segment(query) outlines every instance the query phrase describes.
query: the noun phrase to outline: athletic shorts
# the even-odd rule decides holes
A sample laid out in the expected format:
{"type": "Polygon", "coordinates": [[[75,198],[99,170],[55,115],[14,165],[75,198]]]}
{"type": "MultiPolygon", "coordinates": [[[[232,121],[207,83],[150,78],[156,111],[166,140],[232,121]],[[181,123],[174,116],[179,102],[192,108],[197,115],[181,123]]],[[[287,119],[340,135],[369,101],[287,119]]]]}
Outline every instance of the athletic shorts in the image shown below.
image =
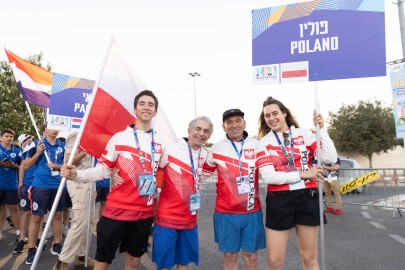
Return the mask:
{"type": "MultiPolygon", "coordinates": [[[[266,198],[266,227],[273,230],[288,230],[294,228],[296,224],[311,226],[319,226],[320,224],[318,190],[313,188],[309,189],[304,189],[289,191],[268,192],[266,198]]],[[[324,214],[324,224],[328,223],[324,214]]]]}
{"type": "MultiPolygon", "coordinates": [[[[29,194],[32,211],[32,214],[41,216],[45,215],[49,211],[50,211],[53,205],[58,189],[48,189],[35,187],[31,187],[30,194],[29,194]]],[[[59,202],[57,206],[56,211],[65,211],[65,203],[66,189],[63,189],[59,202]]]]}
{"type": "Polygon", "coordinates": [[[219,251],[224,252],[238,252],[242,249],[248,252],[253,253],[257,252],[258,249],[265,249],[265,233],[263,221],[263,214],[261,210],[253,213],[241,214],[224,214],[215,212],[213,217],[214,225],[214,238],[219,247],[219,251]]]}
{"type": "Polygon", "coordinates": [[[13,189],[9,190],[0,190],[0,205],[18,205],[18,200],[19,198],[18,193],[18,189],[13,189]]]}
{"type": "Polygon", "coordinates": [[[96,203],[102,201],[106,201],[107,199],[107,195],[108,195],[110,191],[110,187],[96,187],[97,192],[96,203]]]}
{"type": "Polygon", "coordinates": [[[72,201],[70,196],[66,188],[65,203],[65,208],[72,208],[72,201]]]}
{"type": "Polygon", "coordinates": [[[119,246],[119,253],[125,252],[134,257],[141,257],[147,250],[148,240],[150,233],[153,217],[136,221],[123,221],[111,219],[102,216],[97,224],[97,247],[95,259],[100,262],[106,262],[111,264],[115,257],[116,252],[119,246]]]}
{"type": "Polygon", "coordinates": [[[30,186],[24,184],[19,188],[20,204],[20,211],[26,212],[24,211],[30,211],[31,209],[30,201],[29,200],[29,190],[30,186]]]}
{"type": "Polygon", "coordinates": [[[180,265],[185,266],[192,262],[197,266],[199,263],[199,253],[198,230],[197,224],[193,229],[181,230],[172,229],[155,224],[153,236],[152,255],[152,261],[156,263],[156,269],[167,268],[171,269],[176,265],[180,265]]]}

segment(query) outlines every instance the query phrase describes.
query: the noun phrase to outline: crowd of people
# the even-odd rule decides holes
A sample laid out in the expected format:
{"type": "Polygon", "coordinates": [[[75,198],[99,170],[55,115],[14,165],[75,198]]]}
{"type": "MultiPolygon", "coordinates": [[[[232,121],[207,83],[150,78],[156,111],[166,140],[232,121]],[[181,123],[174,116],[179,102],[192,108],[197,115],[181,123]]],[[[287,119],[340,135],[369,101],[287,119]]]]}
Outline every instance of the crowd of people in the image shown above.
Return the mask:
{"type": "MultiPolygon", "coordinates": [[[[215,210],[213,214],[214,240],[223,256],[223,269],[238,269],[238,257],[240,250],[245,269],[258,269],[258,250],[267,248],[267,269],[282,269],[286,254],[291,229],[295,228],[303,269],[319,269],[317,254],[319,229],[322,219],[326,225],[326,217],[321,218],[317,187],[329,176],[324,175],[324,166],[311,163],[318,153],[322,163],[328,165],[327,170],[333,171],[332,165],[338,163],[336,149],[325,128],[323,116],[314,112],[313,124],[320,127],[319,150],[315,132],[300,127],[290,110],[280,101],[270,97],[265,100],[259,116],[257,137],[248,137],[243,111],[237,108],[224,111],[222,127],[225,134],[224,138],[208,149],[204,147],[215,129],[212,122],[208,116],[197,116],[188,123],[187,136],[174,143],[168,143],[152,128],[152,121],[158,110],[158,99],[151,90],[143,90],[134,98],[134,123],[111,137],[96,165],[92,164],[92,157],[80,150],[72,153],[77,133],[70,134],[65,143],[58,139],[58,131],[45,128],[42,139],[32,141],[32,136],[23,134],[18,137],[21,148],[11,146],[15,133],[8,129],[1,130],[0,168],[0,229],[5,221],[5,207],[9,211],[18,239],[13,253],[22,253],[28,236],[26,264],[32,264],[38,247],[43,219],[52,206],[62,177],[66,178],[67,187],[62,194],[52,221],[53,242],[50,253],[58,256],[53,269],[68,269],[69,264],[96,269],[108,269],[115,259],[116,252],[125,253],[125,269],[138,269],[142,255],[148,250],[149,236],[153,233],[152,260],[158,269],[188,269],[190,264],[199,265],[199,248],[197,215],[201,205],[201,182],[217,171],[215,210]],[[89,224],[95,222],[88,213],[94,213],[94,203],[100,200],[100,218],[96,224],[97,246],[94,260],[87,256],[89,244],[89,224]],[[71,200],[71,223],[62,247],[62,235],[66,196],[71,200]],[[259,180],[267,184],[266,208],[263,217],[262,204],[259,198],[259,180]]],[[[327,213],[333,207],[328,203],[327,213]]],[[[338,200],[337,210],[342,210],[338,200]]]]}

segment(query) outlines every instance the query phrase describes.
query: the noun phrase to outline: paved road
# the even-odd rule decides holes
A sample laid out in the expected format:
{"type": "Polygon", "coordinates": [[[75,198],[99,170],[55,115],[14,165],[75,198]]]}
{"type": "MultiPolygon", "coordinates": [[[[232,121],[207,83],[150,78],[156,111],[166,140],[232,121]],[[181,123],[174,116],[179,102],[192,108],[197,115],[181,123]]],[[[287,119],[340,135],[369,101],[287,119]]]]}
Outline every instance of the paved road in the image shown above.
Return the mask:
{"type": "MultiPolygon", "coordinates": [[[[357,205],[344,205],[344,214],[340,216],[327,215],[328,223],[324,228],[325,258],[325,269],[331,270],[356,269],[379,270],[383,269],[398,270],[405,270],[405,217],[400,217],[392,218],[392,210],[377,209],[369,207],[361,207],[357,205]]],[[[189,269],[207,269],[211,270],[222,269],[222,257],[213,241],[212,216],[215,197],[210,195],[203,197],[205,203],[203,208],[199,213],[200,257],[200,263],[199,267],[192,265],[189,269]]],[[[6,223],[6,227],[3,231],[3,237],[0,241],[0,269],[30,269],[29,265],[25,265],[26,250],[21,254],[10,254],[15,246],[14,232],[6,223]]],[[[301,269],[296,240],[293,231],[291,236],[286,260],[283,269],[290,270],[301,269]]],[[[48,250],[42,253],[37,269],[44,270],[51,269],[56,259],[48,250]]],[[[142,258],[142,265],[139,270],[150,270],[155,268],[150,260],[151,254],[150,250],[142,258]]],[[[110,269],[117,270],[123,270],[124,258],[121,253],[116,259],[110,269]]],[[[263,249],[259,254],[259,270],[266,270],[266,253],[263,249]]],[[[94,258],[95,244],[95,238],[93,237],[90,255],[94,258]]],[[[243,269],[242,261],[239,259],[239,268],[243,269]]],[[[49,239],[46,244],[50,246],[49,239]]]]}

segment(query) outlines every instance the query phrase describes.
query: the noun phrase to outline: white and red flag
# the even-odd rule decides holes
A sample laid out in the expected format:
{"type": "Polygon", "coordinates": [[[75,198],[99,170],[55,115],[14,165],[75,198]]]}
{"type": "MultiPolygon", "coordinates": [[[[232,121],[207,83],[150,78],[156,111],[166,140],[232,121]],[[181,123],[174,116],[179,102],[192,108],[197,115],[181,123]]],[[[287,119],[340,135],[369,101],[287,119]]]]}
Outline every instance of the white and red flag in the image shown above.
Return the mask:
{"type": "MultiPolygon", "coordinates": [[[[104,67],[92,93],[93,99],[86,111],[83,121],[84,126],[80,140],[80,148],[84,149],[88,154],[99,158],[103,152],[108,141],[114,134],[125,129],[129,125],[134,123],[135,115],[133,114],[134,108],[134,98],[140,91],[148,89],[139,76],[135,73],[122,55],[114,39],[111,44],[110,50],[107,54],[104,67]]],[[[160,104],[159,105],[158,112],[152,123],[154,130],[169,142],[177,141],[177,137],[160,104]]]]}

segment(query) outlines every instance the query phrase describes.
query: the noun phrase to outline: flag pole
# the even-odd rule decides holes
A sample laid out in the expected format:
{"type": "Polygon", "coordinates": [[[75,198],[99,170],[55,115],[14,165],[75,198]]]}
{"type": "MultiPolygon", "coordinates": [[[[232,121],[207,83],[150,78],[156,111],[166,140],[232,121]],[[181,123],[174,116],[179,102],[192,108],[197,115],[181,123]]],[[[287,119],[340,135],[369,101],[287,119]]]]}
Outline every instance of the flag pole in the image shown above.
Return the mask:
{"type": "MultiPolygon", "coordinates": [[[[318,186],[319,209],[320,221],[320,244],[321,248],[320,252],[321,258],[321,264],[320,269],[325,269],[325,254],[324,233],[324,226],[323,205],[323,188],[322,183],[319,183],[318,186]]],[[[320,140],[320,125],[316,123],[316,134],[317,156],[317,166],[321,166],[321,157],[322,159],[320,152],[321,147],[320,140]]],[[[316,114],[320,114],[320,106],[318,92],[318,82],[316,79],[315,84],[315,110],[316,114]]],[[[316,78],[317,74],[315,74],[316,78]]]]}
{"type": "MultiPolygon", "coordinates": [[[[25,101],[25,104],[29,113],[30,117],[30,118],[32,122],[38,138],[38,140],[42,141],[42,137],[41,134],[40,134],[34,118],[31,110],[27,101],[25,101]]],[[[50,162],[50,159],[46,151],[44,151],[44,153],[48,163],[50,162]]]]}
{"type": "MultiPolygon", "coordinates": [[[[98,88],[98,83],[102,75],[106,65],[107,60],[111,50],[113,44],[115,40],[115,36],[113,34],[101,69],[99,74],[98,79],[93,87],[92,96],[90,100],[84,116],[77,136],[72,149],[72,153],[76,152],[86,123],[88,118],[89,113],[91,109],[96,92],[98,88]]],[[[46,239],[46,235],[52,222],[47,222],[44,230],[39,244],[37,250],[33,263],[30,270],[35,270],[37,266],[39,259],[41,255],[43,246],[46,239]]],[[[67,179],[63,177],[60,184],[53,204],[48,216],[48,220],[51,221],[53,218],[55,213],[67,179]]],[[[73,161],[74,155],[70,155],[67,165],[71,165],[73,161]]]]}

